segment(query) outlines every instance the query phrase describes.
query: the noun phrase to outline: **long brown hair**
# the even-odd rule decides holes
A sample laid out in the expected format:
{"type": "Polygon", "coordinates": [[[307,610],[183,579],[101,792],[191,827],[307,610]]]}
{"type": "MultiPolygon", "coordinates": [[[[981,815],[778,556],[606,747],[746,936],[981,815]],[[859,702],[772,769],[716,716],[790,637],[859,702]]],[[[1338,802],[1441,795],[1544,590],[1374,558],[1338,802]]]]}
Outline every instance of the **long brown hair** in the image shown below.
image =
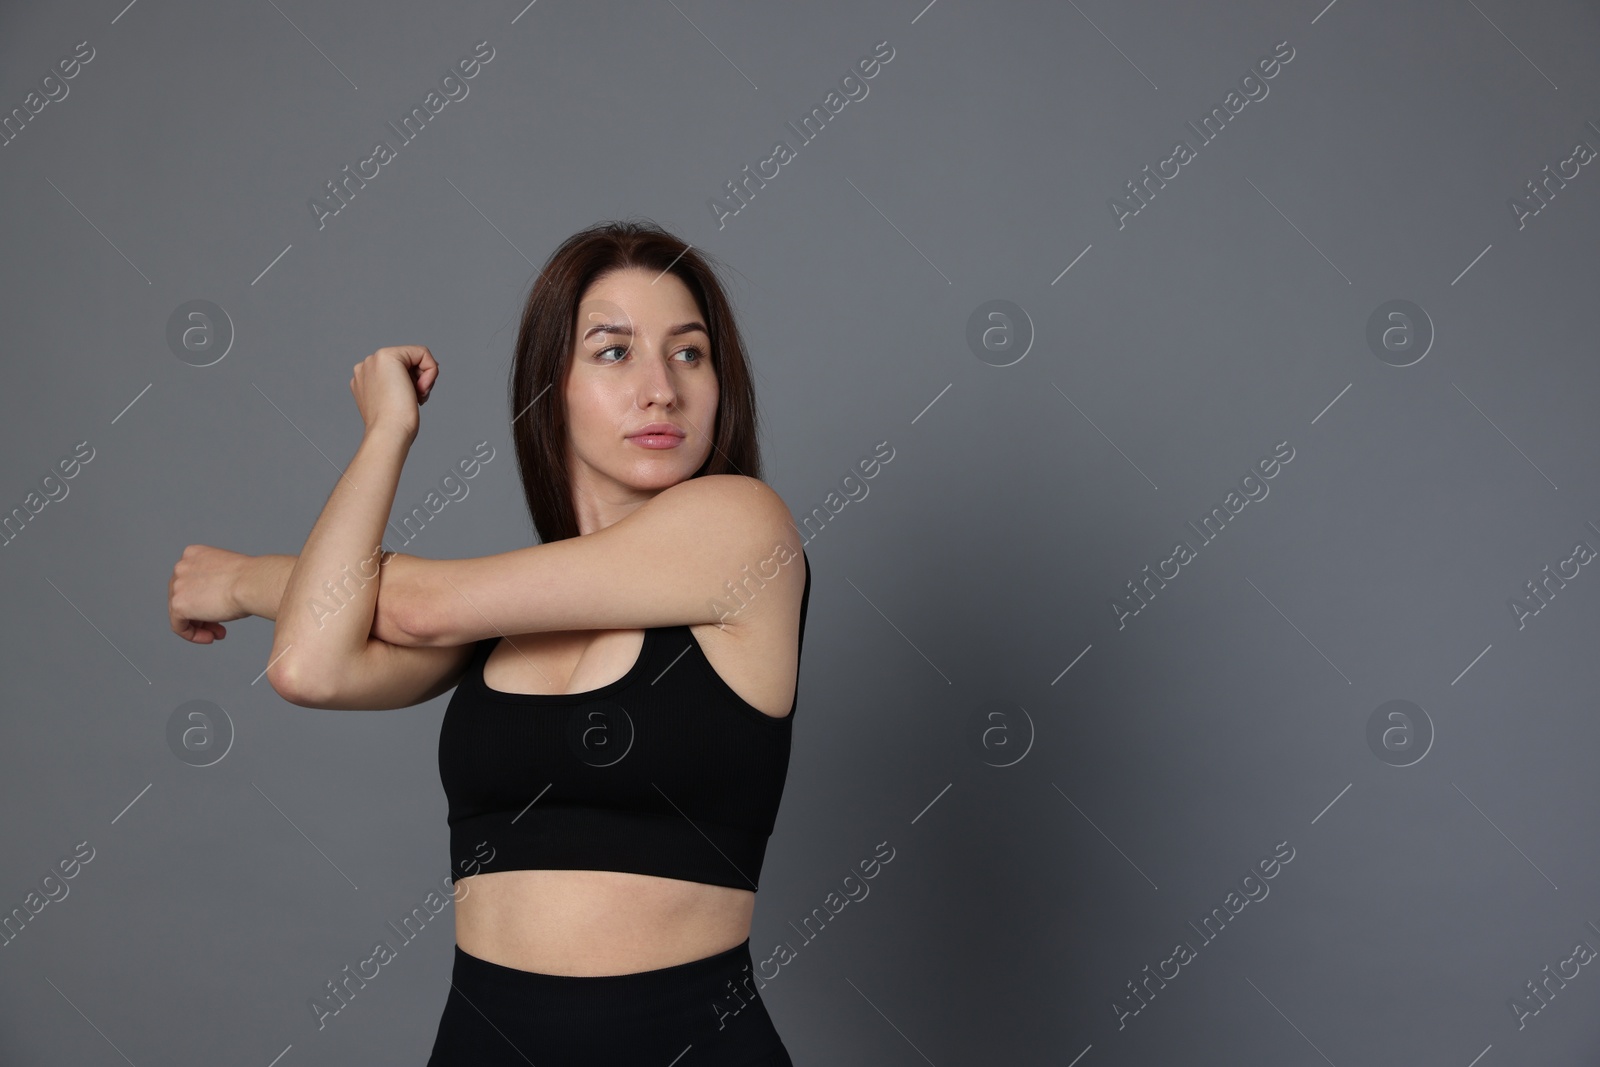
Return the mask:
{"type": "Polygon", "coordinates": [[[578,305],[590,285],[603,274],[632,267],[678,276],[694,297],[710,337],[710,360],[718,378],[719,394],[710,457],[691,477],[725,473],[761,478],[755,394],[744,348],[727,295],[707,257],[652,222],[614,221],[591,226],[569,237],[551,255],[531,287],[522,314],[510,374],[510,404],[513,442],[526,501],[540,542],[546,543],[579,535],[569,478],[568,427],[564,385],[573,351],[578,305]]]}

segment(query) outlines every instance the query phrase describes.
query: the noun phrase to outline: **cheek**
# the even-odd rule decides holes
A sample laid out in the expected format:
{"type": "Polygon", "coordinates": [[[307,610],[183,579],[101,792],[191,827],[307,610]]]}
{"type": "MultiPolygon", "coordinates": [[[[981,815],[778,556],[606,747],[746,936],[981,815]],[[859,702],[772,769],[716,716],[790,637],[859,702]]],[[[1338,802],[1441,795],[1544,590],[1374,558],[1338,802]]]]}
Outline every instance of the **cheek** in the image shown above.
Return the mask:
{"type": "Polygon", "coordinates": [[[713,415],[717,410],[720,398],[720,389],[718,383],[713,379],[712,383],[704,392],[700,399],[700,409],[708,416],[713,415]]]}
{"type": "Polygon", "coordinates": [[[617,420],[609,414],[601,399],[590,392],[568,395],[566,411],[567,431],[569,439],[580,448],[599,444],[617,424],[617,420]]]}
{"type": "Polygon", "coordinates": [[[566,403],[569,423],[589,427],[603,423],[615,426],[618,400],[599,383],[575,380],[566,391],[566,403]]]}

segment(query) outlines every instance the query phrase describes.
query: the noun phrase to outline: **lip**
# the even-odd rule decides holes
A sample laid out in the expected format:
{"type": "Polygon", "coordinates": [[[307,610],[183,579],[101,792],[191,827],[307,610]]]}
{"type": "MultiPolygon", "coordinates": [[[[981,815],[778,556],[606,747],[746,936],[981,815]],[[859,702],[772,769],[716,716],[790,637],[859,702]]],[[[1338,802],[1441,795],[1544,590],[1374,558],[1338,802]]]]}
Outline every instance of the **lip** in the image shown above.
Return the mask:
{"type": "Polygon", "coordinates": [[[652,423],[632,433],[626,438],[640,447],[655,450],[659,450],[675,448],[682,444],[686,436],[686,432],[671,423],[652,423]]]}
{"type": "Polygon", "coordinates": [[[627,435],[630,439],[642,436],[650,436],[654,437],[671,436],[681,439],[686,436],[685,431],[671,423],[653,423],[639,429],[627,435]]]}

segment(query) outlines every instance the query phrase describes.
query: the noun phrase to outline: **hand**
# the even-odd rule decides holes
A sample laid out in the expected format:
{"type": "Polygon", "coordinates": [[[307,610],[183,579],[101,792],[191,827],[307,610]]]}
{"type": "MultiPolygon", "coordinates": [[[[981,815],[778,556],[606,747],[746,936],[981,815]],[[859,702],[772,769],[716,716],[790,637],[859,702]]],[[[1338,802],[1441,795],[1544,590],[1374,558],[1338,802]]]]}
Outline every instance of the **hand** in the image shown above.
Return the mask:
{"type": "Polygon", "coordinates": [[[186,546],[169,582],[169,613],[172,631],[194,643],[208,644],[226,637],[226,629],[220,623],[246,617],[249,613],[240,608],[234,594],[235,584],[241,565],[252,557],[211,546],[193,544],[186,546]]]}
{"type": "Polygon", "coordinates": [[[368,431],[381,426],[394,427],[414,438],[419,428],[420,418],[419,404],[425,403],[438,376],[439,365],[426,346],[402,345],[381,348],[354,367],[350,386],[368,431]]]}

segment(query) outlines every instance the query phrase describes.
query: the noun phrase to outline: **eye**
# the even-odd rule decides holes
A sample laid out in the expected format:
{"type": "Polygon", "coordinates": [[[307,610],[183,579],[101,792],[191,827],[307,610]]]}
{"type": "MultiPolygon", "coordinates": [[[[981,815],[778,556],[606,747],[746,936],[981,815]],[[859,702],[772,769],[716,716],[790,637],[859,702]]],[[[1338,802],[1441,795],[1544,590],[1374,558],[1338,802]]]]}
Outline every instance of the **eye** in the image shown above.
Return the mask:
{"type": "MultiPolygon", "coordinates": [[[[624,345],[614,345],[594,351],[594,356],[603,362],[615,363],[621,360],[611,360],[603,358],[607,352],[618,351],[625,357],[629,349],[624,345]]],[[[679,351],[676,355],[692,354],[695,358],[686,362],[699,363],[707,361],[705,355],[698,347],[690,346],[679,351]]]]}

